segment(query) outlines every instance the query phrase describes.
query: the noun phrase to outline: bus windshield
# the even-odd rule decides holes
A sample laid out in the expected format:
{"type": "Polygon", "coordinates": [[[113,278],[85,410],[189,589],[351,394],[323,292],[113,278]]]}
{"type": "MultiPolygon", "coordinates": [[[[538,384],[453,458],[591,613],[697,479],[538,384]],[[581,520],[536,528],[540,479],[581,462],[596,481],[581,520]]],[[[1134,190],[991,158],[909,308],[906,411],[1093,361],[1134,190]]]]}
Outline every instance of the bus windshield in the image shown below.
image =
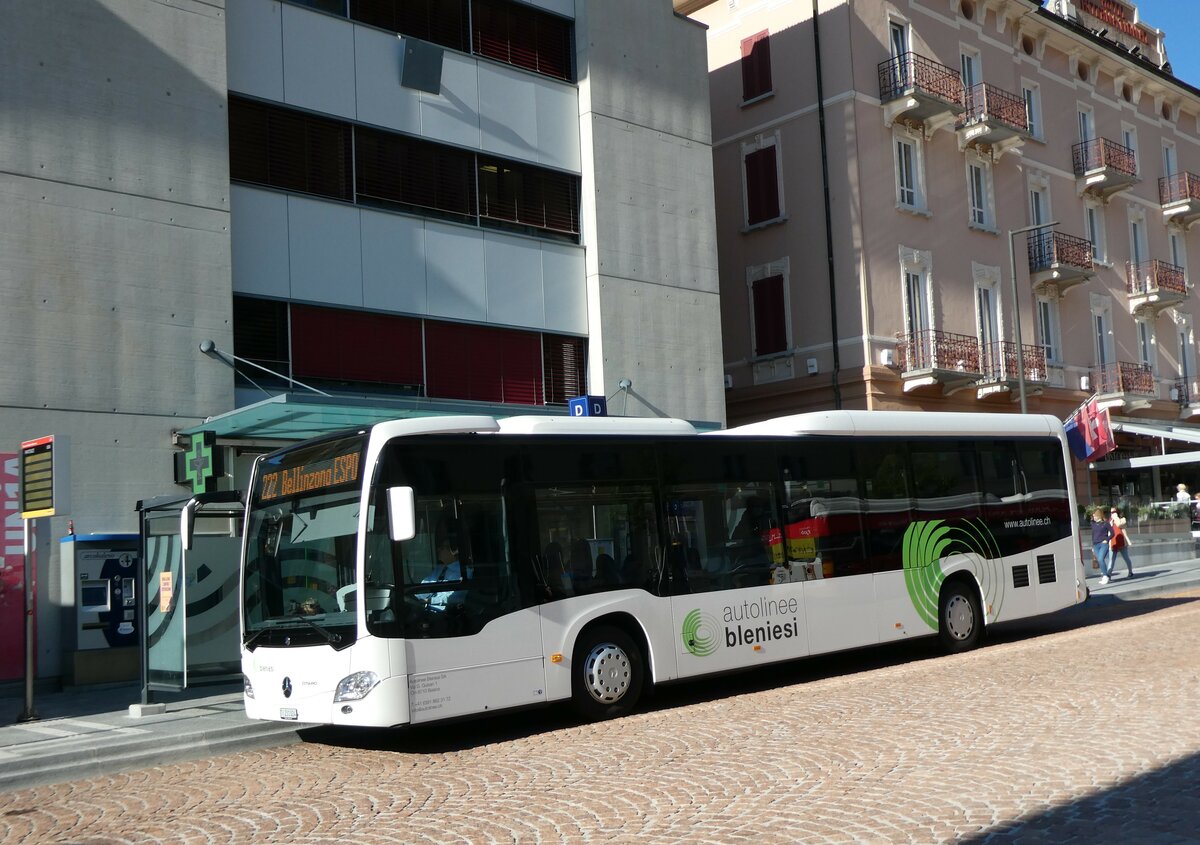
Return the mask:
{"type": "Polygon", "coordinates": [[[247,531],[243,599],[246,645],[307,645],[324,641],[341,648],[354,640],[355,607],[346,597],[354,591],[358,525],[361,502],[360,463],[365,437],[357,436],[272,454],[262,459],[255,481],[247,531]]]}

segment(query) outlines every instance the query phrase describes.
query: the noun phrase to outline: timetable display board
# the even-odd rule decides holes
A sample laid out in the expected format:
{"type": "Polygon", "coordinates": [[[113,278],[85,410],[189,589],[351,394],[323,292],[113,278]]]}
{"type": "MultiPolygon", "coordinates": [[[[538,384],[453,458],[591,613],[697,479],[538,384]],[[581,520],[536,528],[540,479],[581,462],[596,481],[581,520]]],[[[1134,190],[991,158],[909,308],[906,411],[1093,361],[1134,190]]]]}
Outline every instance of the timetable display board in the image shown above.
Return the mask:
{"type": "Polygon", "coordinates": [[[21,443],[20,464],[21,491],[20,495],[22,519],[30,519],[64,514],[69,511],[68,492],[69,488],[68,449],[64,438],[50,435],[21,443]]]}

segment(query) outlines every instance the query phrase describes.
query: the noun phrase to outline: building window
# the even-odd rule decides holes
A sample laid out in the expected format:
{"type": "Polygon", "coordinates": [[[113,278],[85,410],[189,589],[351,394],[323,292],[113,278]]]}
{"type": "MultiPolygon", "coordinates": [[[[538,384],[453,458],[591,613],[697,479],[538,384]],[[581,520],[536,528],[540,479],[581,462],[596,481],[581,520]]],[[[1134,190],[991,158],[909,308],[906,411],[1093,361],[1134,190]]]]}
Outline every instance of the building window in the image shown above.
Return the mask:
{"type": "Polygon", "coordinates": [[[1093,203],[1087,203],[1085,207],[1085,232],[1093,248],[1093,258],[1096,263],[1107,264],[1105,228],[1103,208],[1093,203]]]}
{"type": "Polygon", "coordinates": [[[925,201],[923,188],[922,151],[921,143],[917,138],[902,134],[896,134],[894,142],[896,177],[897,205],[903,209],[925,211],[925,201]]]}
{"type": "Polygon", "coordinates": [[[432,216],[442,217],[577,243],[580,230],[580,177],[528,164],[509,162],[409,136],[306,115],[291,110],[230,97],[230,179],[432,216]]]}
{"type": "Polygon", "coordinates": [[[995,364],[1001,361],[1000,337],[998,299],[995,287],[989,284],[979,284],[976,288],[977,331],[981,350],[985,360],[995,364]]]}
{"type": "MultiPolygon", "coordinates": [[[[1103,369],[1115,361],[1111,331],[1111,301],[1106,297],[1093,295],[1091,309],[1092,326],[1095,361],[1098,368],[1103,369]]],[[[1098,389],[1099,385],[1093,385],[1093,389],[1098,389]]]]}
{"type": "Polygon", "coordinates": [[[310,115],[235,97],[229,97],[230,179],[343,200],[352,200],[352,135],[350,126],[340,121],[310,115]]]}
{"type": "Polygon", "coordinates": [[[752,324],[754,356],[759,357],[785,352],[789,347],[787,335],[787,309],[784,276],[780,274],[754,280],[750,282],[750,291],[752,311],[752,324]]]}
{"type": "Polygon", "coordinates": [[[350,18],[356,21],[430,42],[464,52],[468,51],[468,31],[466,10],[464,0],[350,0],[350,18]]]}
{"type": "Polygon", "coordinates": [[[1170,141],[1163,141],[1163,176],[1170,177],[1177,173],[1177,162],[1176,145],[1170,141]]]}
{"type": "Polygon", "coordinates": [[[1123,124],[1122,135],[1124,146],[1131,150],[1133,155],[1135,172],[1140,172],[1140,164],[1139,160],[1137,136],[1136,128],[1127,124],[1123,124]]]}
{"type": "Polygon", "coordinates": [[[1168,234],[1171,259],[1171,263],[1181,268],[1186,283],[1188,277],[1187,264],[1186,241],[1182,233],[1177,231],[1172,231],[1168,234]]]}
{"type": "Polygon", "coordinates": [[[476,205],[473,153],[407,137],[357,126],[355,130],[355,154],[357,198],[360,203],[390,206],[419,213],[442,212],[454,216],[474,216],[476,205]]]}
{"type": "Polygon", "coordinates": [[[780,171],[777,155],[778,139],[775,135],[761,139],[758,143],[743,145],[746,213],[746,221],[749,226],[780,219],[783,211],[781,198],[780,171]]]}
{"type": "Polygon", "coordinates": [[[397,315],[352,311],[292,303],[290,307],[292,368],[295,376],[302,380],[315,380],[339,386],[386,385],[419,393],[423,381],[421,345],[421,320],[397,315]]]}
{"type": "Polygon", "coordinates": [[[971,49],[963,49],[960,55],[961,78],[964,89],[968,89],[982,81],[980,68],[981,60],[978,51],[971,49]]]}
{"type": "Polygon", "coordinates": [[[587,342],[584,338],[546,334],[542,335],[543,362],[543,373],[545,385],[545,404],[566,405],[570,398],[586,394],[586,360],[587,342]]]}
{"type": "Polygon", "coordinates": [[[431,397],[514,404],[543,404],[542,380],[543,360],[540,338],[536,333],[501,328],[432,321],[425,321],[427,395],[431,397]]]}
{"type": "Polygon", "coordinates": [[[1140,363],[1148,368],[1153,373],[1155,360],[1154,351],[1153,329],[1149,321],[1139,320],[1136,323],[1137,327],[1139,356],[1140,363]]]}
{"type": "Polygon", "coordinates": [[[974,227],[994,231],[995,227],[991,168],[981,159],[974,159],[967,162],[967,174],[969,209],[969,224],[974,227]]]}
{"type": "Polygon", "coordinates": [[[1129,223],[1131,263],[1136,267],[1147,260],[1148,250],[1146,239],[1146,229],[1144,223],[1144,219],[1139,212],[1131,212],[1129,223]]]}
{"type": "Polygon", "coordinates": [[[741,45],[741,69],[743,89],[743,101],[749,102],[772,92],[772,79],[770,55],[770,39],[769,32],[765,30],[742,40],[741,45]]]}
{"type": "Polygon", "coordinates": [[[480,157],[478,162],[479,214],[482,219],[513,224],[505,227],[523,230],[528,228],[573,234],[578,234],[580,229],[578,213],[579,202],[577,177],[492,158],[480,157]]]}
{"type": "Polygon", "coordinates": [[[1050,214],[1048,189],[1042,184],[1031,186],[1029,193],[1029,221],[1030,225],[1038,226],[1043,225],[1050,221],[1050,214]]]}
{"type": "Polygon", "coordinates": [[[1024,83],[1022,89],[1026,108],[1029,131],[1032,137],[1039,140],[1043,139],[1040,94],[1040,87],[1035,83],[1024,83]]]}
{"type": "Polygon", "coordinates": [[[1056,364],[1060,362],[1059,319],[1058,301],[1049,299],[1038,299],[1038,315],[1040,343],[1044,351],[1045,357],[1048,364],[1056,364]]]}
{"type": "Polygon", "coordinates": [[[472,0],[472,45],[476,54],[560,79],[571,79],[572,36],[570,20],[507,0],[472,0]]]}
{"type": "Polygon", "coordinates": [[[233,332],[234,354],[278,374],[277,378],[259,369],[235,370],[236,384],[287,388],[286,377],[290,375],[291,363],[288,318],[288,303],[283,301],[233,296],[233,332]]]}

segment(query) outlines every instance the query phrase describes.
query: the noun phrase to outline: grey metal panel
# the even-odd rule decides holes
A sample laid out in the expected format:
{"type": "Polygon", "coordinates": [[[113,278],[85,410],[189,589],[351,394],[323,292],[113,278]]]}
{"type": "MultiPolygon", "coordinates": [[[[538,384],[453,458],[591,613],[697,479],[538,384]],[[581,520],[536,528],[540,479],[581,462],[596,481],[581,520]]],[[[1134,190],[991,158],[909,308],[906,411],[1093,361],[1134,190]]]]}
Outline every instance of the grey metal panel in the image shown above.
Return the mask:
{"type": "Polygon", "coordinates": [[[283,101],[283,71],[282,6],[274,0],[227,0],[226,9],[227,68],[229,90],[276,101],[283,101]]]}
{"type": "Polygon", "coordinates": [[[425,245],[425,224],[421,219],[363,209],[361,213],[363,292],[363,303],[366,308],[424,315],[427,305],[425,245]]]}
{"type": "Polygon", "coordinates": [[[287,297],[290,291],[288,237],[288,197],[280,193],[233,184],[231,188],[231,224],[232,275],[233,290],[238,293],[276,297],[287,297]]]}
{"type": "Polygon", "coordinates": [[[581,247],[562,245],[542,244],[542,268],[546,330],[577,334],[588,334],[588,313],[585,271],[585,250],[581,247]]]}
{"type": "Polygon", "coordinates": [[[581,171],[581,161],[579,127],[579,93],[577,87],[539,80],[535,85],[536,123],[536,138],[538,146],[538,161],[543,164],[577,172],[581,171]]]}
{"type": "Polygon", "coordinates": [[[427,221],[426,226],[428,312],[430,316],[483,322],[487,317],[484,279],[483,238],[482,232],[466,227],[454,226],[427,221]]]}
{"type": "Polygon", "coordinates": [[[284,3],[283,8],[284,99],[288,104],[350,119],[355,117],[355,82],[354,27],[350,22],[284,3]]]}
{"type": "Polygon", "coordinates": [[[291,266],[291,295],[295,299],[351,306],[363,306],[359,210],[350,206],[293,196],[288,198],[289,232],[289,247],[291,266]]]}
{"type": "Polygon", "coordinates": [[[575,18],[575,5],[574,0],[516,0],[519,2],[555,13],[568,18],[575,18]]]}
{"type": "Polygon", "coordinates": [[[360,121],[413,134],[419,134],[421,130],[419,106],[421,95],[418,91],[401,87],[399,79],[402,43],[397,37],[366,27],[354,26],[357,117],[360,121]]]}
{"type": "Polygon", "coordinates": [[[533,162],[538,161],[536,93],[536,82],[532,75],[511,70],[481,61],[479,65],[479,117],[482,148],[500,155],[533,162]]]}
{"type": "Polygon", "coordinates": [[[544,324],[542,281],[542,265],[540,244],[530,239],[516,238],[487,232],[484,239],[485,249],[485,270],[487,301],[487,321],[492,323],[541,329],[544,324]]]}
{"type": "Polygon", "coordinates": [[[478,77],[479,62],[472,58],[447,51],[443,58],[441,95],[420,94],[421,134],[429,138],[478,149],[480,142],[480,129],[478,77]]]}

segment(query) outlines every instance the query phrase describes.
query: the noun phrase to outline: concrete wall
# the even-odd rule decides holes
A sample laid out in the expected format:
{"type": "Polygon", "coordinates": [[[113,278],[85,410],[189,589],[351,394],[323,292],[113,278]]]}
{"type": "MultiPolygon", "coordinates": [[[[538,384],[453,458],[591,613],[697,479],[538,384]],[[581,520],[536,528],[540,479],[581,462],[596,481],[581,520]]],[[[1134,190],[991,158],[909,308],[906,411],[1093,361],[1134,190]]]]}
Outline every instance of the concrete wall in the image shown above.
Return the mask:
{"type": "MultiPolygon", "coordinates": [[[[51,433],[70,438],[72,463],[72,516],[77,532],[136,531],[136,500],[179,490],[172,484],[171,431],[232,407],[232,372],[205,359],[196,348],[206,337],[229,349],[232,339],[224,8],[221,2],[129,0],[58,0],[52,3],[5,2],[0,9],[0,162],[0,453],[17,452],[20,441],[51,433]]],[[[66,516],[41,520],[39,675],[58,674],[55,634],[69,597],[58,565],[58,538],[66,533],[66,516]]]]}
{"type": "Polygon", "coordinates": [[[576,0],[581,138],[585,166],[582,191],[589,305],[589,393],[613,396],[621,379],[632,380],[631,393],[614,400],[615,410],[646,416],[661,414],[724,423],[711,147],[704,28],[674,14],[668,0],[576,0]]]}

